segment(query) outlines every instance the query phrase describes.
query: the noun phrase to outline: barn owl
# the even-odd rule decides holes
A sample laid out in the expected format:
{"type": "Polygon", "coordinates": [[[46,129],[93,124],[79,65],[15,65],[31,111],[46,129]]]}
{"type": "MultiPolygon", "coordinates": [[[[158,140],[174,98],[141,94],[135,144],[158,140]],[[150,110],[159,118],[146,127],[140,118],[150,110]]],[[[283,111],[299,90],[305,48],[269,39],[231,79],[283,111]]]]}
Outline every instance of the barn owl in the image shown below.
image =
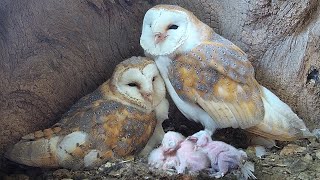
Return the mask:
{"type": "MultiPolygon", "coordinates": [[[[155,64],[151,59],[142,57],[133,57],[124,61],[117,65],[111,78],[100,86],[97,90],[85,96],[72,106],[70,110],[63,116],[59,123],[50,128],[32,133],[25,136],[7,152],[6,156],[13,161],[30,166],[41,167],[60,167],[72,169],[93,168],[98,166],[107,161],[111,161],[117,158],[125,158],[133,155],[137,155],[146,145],[152,146],[157,141],[161,142],[164,133],[161,124],[164,119],[167,118],[169,105],[165,96],[166,92],[164,83],[155,64]],[[153,134],[155,127],[157,131],[153,134]]],[[[147,147],[146,148],[151,149],[154,147],[147,147]]]]}
{"type": "Polygon", "coordinates": [[[161,75],[163,78],[167,89],[177,108],[189,119],[199,122],[212,134],[216,129],[229,127],[246,129],[246,131],[273,141],[278,140],[286,141],[311,136],[303,121],[293,112],[289,106],[280,100],[277,96],[257,82],[254,76],[254,69],[247,57],[246,53],[234,44],[216,33],[209,26],[202,22],[194,15],[189,11],[178,6],[170,5],[157,5],[147,11],[144,17],[140,44],[144,50],[146,55],[154,58],[161,75]]]}

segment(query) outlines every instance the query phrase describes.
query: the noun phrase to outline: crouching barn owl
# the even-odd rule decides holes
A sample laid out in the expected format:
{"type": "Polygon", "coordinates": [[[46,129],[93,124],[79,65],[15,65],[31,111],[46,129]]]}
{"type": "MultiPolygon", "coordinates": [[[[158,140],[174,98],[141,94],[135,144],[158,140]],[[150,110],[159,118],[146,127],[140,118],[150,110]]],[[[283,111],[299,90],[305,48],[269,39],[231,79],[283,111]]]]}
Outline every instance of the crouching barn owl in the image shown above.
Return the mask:
{"type": "Polygon", "coordinates": [[[147,11],[144,17],[140,43],[146,55],[154,58],[161,75],[165,82],[166,87],[171,97],[178,108],[186,117],[202,124],[206,129],[212,133],[218,128],[224,128],[229,127],[246,129],[247,131],[267,139],[276,140],[293,140],[311,135],[303,121],[292,111],[290,107],[283,102],[275,95],[257,82],[254,76],[254,69],[244,52],[238,47],[228,40],[215,33],[212,28],[200,21],[197,17],[187,10],[178,6],[168,5],[157,5],[147,11]]]}
{"type": "Polygon", "coordinates": [[[156,66],[152,60],[148,58],[138,57],[133,57],[124,61],[117,65],[113,73],[112,77],[93,92],[82,98],[75,104],[71,108],[60,121],[51,128],[29,134],[25,136],[7,152],[6,156],[11,160],[26,165],[40,167],[61,167],[73,169],[92,168],[98,166],[107,161],[138,154],[142,150],[148,153],[157,142],[161,143],[164,133],[161,124],[163,120],[167,118],[168,112],[168,102],[165,97],[165,86],[156,66]]]}

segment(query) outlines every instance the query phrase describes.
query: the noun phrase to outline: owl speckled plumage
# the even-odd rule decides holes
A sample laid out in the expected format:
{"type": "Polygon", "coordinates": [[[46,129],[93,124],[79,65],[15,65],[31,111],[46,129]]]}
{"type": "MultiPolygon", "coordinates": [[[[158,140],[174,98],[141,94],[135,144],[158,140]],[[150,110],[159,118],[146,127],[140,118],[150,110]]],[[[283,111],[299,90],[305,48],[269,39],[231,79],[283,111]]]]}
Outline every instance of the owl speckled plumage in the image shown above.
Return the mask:
{"type": "Polygon", "coordinates": [[[22,164],[39,167],[61,167],[73,169],[90,168],[96,167],[107,161],[111,161],[120,158],[124,158],[140,153],[144,148],[150,151],[156,143],[161,141],[164,134],[161,124],[163,120],[167,118],[168,114],[168,102],[165,96],[165,86],[163,81],[155,64],[151,59],[142,57],[133,57],[124,61],[117,65],[111,78],[90,94],[82,98],[75,104],[71,108],[63,117],[60,122],[50,128],[23,136],[21,141],[14,145],[12,149],[8,151],[6,155],[9,159],[22,164]]]}
{"type": "Polygon", "coordinates": [[[197,17],[187,10],[178,6],[168,5],[157,5],[147,11],[144,18],[140,43],[146,55],[154,58],[161,75],[165,81],[166,87],[171,97],[178,108],[187,118],[201,123],[209,131],[213,133],[217,128],[224,128],[229,127],[246,129],[246,130],[259,136],[274,140],[292,140],[304,137],[311,136],[303,121],[292,111],[290,107],[283,102],[275,95],[257,82],[254,76],[254,69],[244,52],[238,47],[228,40],[214,32],[212,28],[200,21],[197,17]]]}

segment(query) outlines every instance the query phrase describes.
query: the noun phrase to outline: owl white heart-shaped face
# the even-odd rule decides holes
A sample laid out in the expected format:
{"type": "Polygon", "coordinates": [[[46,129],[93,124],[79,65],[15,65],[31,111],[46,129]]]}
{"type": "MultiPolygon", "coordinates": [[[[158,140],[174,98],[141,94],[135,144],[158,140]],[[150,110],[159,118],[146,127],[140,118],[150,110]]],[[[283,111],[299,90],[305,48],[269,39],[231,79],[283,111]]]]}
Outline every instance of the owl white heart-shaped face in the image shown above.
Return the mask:
{"type": "Polygon", "coordinates": [[[140,39],[140,44],[145,51],[147,53],[153,56],[168,55],[172,53],[183,44],[188,37],[188,31],[190,22],[187,14],[181,11],[170,11],[166,9],[152,8],[146,12],[143,22],[142,33],[140,39]]]}
{"type": "Polygon", "coordinates": [[[114,83],[117,89],[118,93],[120,93],[122,97],[132,104],[149,111],[153,110],[165,97],[165,86],[163,81],[156,66],[154,62],[145,64],[146,60],[143,64],[141,59],[141,67],[137,66],[129,68],[125,68],[117,75],[120,77],[115,78],[113,83],[114,83]]]}

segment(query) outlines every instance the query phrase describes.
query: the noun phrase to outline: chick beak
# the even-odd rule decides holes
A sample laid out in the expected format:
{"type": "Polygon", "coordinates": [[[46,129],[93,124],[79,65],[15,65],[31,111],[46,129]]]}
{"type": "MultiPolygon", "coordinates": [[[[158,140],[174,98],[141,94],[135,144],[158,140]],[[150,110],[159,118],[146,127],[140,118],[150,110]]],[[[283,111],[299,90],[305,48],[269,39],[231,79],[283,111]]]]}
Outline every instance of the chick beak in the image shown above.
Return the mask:
{"type": "Polygon", "coordinates": [[[169,155],[173,153],[175,151],[169,148],[168,149],[164,149],[163,152],[164,155],[169,155]]]}
{"type": "Polygon", "coordinates": [[[163,42],[166,37],[167,36],[163,33],[156,33],[155,35],[154,42],[155,40],[155,44],[157,44],[161,42],[163,42]]]}
{"type": "Polygon", "coordinates": [[[151,103],[152,103],[153,98],[152,97],[152,93],[150,92],[144,92],[146,93],[142,93],[143,98],[151,103]]]}
{"type": "Polygon", "coordinates": [[[187,137],[187,140],[192,141],[190,142],[196,143],[198,139],[198,138],[192,136],[188,136],[190,137],[187,137]]]}

